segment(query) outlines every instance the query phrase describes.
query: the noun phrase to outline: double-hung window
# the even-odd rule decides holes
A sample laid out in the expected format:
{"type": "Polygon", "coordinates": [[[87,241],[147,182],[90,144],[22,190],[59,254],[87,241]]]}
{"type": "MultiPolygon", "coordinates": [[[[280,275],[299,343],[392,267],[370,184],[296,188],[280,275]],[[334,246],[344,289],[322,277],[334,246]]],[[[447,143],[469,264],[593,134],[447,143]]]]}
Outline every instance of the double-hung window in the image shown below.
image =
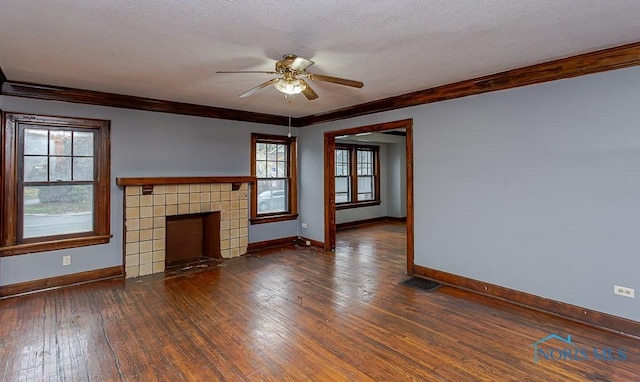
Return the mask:
{"type": "Polygon", "coordinates": [[[252,175],[256,177],[255,187],[252,188],[252,194],[251,223],[261,223],[293,219],[297,218],[296,163],[296,138],[292,137],[258,134],[252,134],[252,175]]]}
{"type": "Polygon", "coordinates": [[[376,205],[380,203],[379,156],[379,146],[354,145],[338,144],[335,150],[335,195],[336,209],[376,205]]]}
{"type": "Polygon", "coordinates": [[[2,224],[0,253],[7,255],[67,248],[108,242],[110,237],[109,226],[110,207],[109,198],[109,121],[5,113],[4,118],[3,147],[2,224]]]}
{"type": "Polygon", "coordinates": [[[347,148],[336,148],[335,153],[335,201],[337,204],[342,203],[347,203],[351,201],[352,190],[351,183],[351,150],[347,148]]]}

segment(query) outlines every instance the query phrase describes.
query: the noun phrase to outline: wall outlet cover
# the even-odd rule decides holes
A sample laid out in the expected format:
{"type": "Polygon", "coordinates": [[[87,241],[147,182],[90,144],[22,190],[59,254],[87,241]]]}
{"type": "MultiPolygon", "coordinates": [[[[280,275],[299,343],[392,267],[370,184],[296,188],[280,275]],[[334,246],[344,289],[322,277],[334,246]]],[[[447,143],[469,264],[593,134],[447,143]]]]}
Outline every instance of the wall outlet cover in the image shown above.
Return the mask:
{"type": "Polygon", "coordinates": [[[635,298],[635,293],[634,289],[626,287],[614,285],[614,294],[620,295],[625,297],[634,298],[635,298]]]}

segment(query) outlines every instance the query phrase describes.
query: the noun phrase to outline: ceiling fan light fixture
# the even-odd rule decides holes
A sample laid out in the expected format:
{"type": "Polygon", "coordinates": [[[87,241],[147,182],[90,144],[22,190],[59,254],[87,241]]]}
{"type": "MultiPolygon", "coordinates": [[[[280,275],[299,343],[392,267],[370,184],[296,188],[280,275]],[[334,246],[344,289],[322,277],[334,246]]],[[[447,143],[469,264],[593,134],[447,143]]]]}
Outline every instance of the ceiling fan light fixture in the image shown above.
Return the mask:
{"type": "Polygon", "coordinates": [[[306,84],[298,79],[291,79],[281,78],[276,82],[274,83],[274,87],[279,91],[283,93],[291,95],[298,94],[305,90],[306,84]]]}

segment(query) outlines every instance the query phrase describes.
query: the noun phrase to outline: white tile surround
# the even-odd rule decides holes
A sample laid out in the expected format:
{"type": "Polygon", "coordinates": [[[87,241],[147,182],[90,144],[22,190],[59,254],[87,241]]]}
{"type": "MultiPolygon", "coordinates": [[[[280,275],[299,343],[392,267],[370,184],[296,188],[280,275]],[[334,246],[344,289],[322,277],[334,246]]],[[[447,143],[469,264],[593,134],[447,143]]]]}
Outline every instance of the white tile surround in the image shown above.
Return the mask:
{"type": "Polygon", "coordinates": [[[249,206],[248,201],[248,183],[242,182],[238,191],[232,191],[232,183],[182,184],[154,185],[153,195],[142,195],[142,186],[125,186],[124,217],[125,265],[126,277],[130,278],[163,272],[165,268],[166,216],[219,211],[221,216],[220,229],[221,254],[223,258],[231,258],[246,254],[248,241],[249,206]]]}

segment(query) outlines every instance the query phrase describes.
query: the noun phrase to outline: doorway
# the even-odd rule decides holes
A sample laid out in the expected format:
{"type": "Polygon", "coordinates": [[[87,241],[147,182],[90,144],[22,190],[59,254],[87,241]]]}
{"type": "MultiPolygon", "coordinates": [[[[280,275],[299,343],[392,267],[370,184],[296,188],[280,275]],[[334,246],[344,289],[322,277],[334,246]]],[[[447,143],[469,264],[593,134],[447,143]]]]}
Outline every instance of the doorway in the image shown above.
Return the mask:
{"type": "Polygon", "coordinates": [[[401,120],[334,131],[324,132],[324,189],[325,225],[324,230],[325,234],[324,241],[325,251],[334,251],[336,244],[336,202],[335,167],[335,159],[336,137],[404,129],[406,137],[406,164],[405,168],[406,174],[406,208],[407,272],[410,276],[413,272],[414,258],[414,224],[413,201],[413,144],[412,133],[413,119],[401,120]]]}

